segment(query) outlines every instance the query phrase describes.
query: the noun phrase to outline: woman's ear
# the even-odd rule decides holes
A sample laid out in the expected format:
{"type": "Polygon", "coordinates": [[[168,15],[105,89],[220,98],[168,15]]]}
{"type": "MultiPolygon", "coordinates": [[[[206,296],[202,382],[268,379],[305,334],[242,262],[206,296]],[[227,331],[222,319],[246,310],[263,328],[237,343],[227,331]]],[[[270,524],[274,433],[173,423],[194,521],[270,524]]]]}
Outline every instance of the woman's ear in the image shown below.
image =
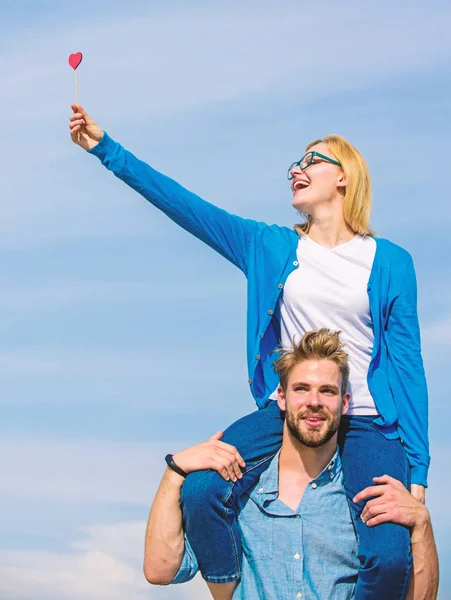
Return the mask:
{"type": "Polygon", "coordinates": [[[348,185],[347,179],[344,173],[342,172],[341,172],[338,178],[337,183],[337,187],[343,189],[348,185]]]}

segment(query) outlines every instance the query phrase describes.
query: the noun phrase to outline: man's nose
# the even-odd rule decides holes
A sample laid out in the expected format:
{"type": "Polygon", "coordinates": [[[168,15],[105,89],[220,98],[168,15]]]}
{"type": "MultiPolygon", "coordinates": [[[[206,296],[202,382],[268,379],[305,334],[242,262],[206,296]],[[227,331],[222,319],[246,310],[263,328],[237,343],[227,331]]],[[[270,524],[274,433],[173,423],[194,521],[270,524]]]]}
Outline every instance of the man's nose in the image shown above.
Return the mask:
{"type": "Polygon", "coordinates": [[[322,404],[321,400],[320,395],[318,391],[312,390],[309,395],[308,401],[308,405],[314,407],[321,406],[322,404]]]}

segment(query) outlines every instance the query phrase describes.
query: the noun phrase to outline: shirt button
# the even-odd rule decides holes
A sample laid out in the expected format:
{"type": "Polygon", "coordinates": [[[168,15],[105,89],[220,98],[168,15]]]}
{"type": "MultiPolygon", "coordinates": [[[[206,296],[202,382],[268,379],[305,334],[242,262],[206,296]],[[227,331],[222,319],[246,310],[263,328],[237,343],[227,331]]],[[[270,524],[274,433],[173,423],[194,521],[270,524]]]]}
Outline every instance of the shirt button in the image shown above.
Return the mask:
{"type": "Polygon", "coordinates": [[[293,264],[293,266],[298,266],[299,265],[298,261],[294,261],[293,264]]]}
{"type": "Polygon", "coordinates": [[[297,513],[295,516],[296,519],[299,519],[300,517],[299,513],[298,515],[297,513]]]}
{"type": "Polygon", "coordinates": [[[283,284],[279,283],[281,284],[278,284],[278,289],[282,289],[283,288],[283,284]]]}
{"type": "Polygon", "coordinates": [[[251,385],[252,383],[252,379],[248,379],[248,384],[251,385]]]}
{"type": "Polygon", "coordinates": [[[260,360],[260,354],[259,356],[257,353],[256,358],[257,361],[260,360]]]}
{"type": "Polygon", "coordinates": [[[311,485],[312,488],[315,489],[317,488],[317,483],[313,482],[311,485]]]}
{"type": "Polygon", "coordinates": [[[296,597],[296,598],[301,599],[302,597],[302,593],[299,592],[296,597]]]}
{"type": "Polygon", "coordinates": [[[300,556],[297,552],[294,556],[295,559],[298,560],[300,559],[300,556]]]}
{"type": "Polygon", "coordinates": [[[330,472],[332,470],[333,466],[333,464],[329,464],[328,469],[330,472]]]}
{"type": "Polygon", "coordinates": [[[259,488],[258,492],[261,493],[265,492],[264,491],[264,488],[262,487],[260,488],[259,488]]]}
{"type": "Polygon", "coordinates": [[[272,315],[273,314],[273,310],[268,310],[268,315],[272,315]]]}

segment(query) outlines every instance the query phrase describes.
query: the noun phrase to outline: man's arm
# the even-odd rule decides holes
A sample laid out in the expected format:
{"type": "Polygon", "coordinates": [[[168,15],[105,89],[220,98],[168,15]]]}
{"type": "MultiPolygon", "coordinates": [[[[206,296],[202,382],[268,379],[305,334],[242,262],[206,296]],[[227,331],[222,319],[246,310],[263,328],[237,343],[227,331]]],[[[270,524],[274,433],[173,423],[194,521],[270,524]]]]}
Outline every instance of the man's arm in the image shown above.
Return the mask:
{"type": "MultiPolygon", "coordinates": [[[[180,507],[181,488],[185,479],[168,468],[165,472],[156,495],[149,516],[145,539],[144,572],[146,578],[151,584],[166,585],[172,582],[180,568],[185,551],[184,531],[182,525],[182,513],[180,507]]],[[[186,473],[202,470],[211,469],[216,470],[224,479],[235,481],[242,477],[241,467],[246,467],[243,459],[234,447],[221,441],[222,432],[218,432],[207,441],[182,451],[174,455],[174,461],[186,473]]]]}
{"type": "Polygon", "coordinates": [[[424,521],[420,521],[412,530],[411,537],[412,552],[414,561],[414,571],[410,582],[409,589],[406,600],[433,600],[437,597],[439,580],[439,567],[437,551],[434,539],[429,512],[423,507],[425,511],[424,521]]]}
{"type": "Polygon", "coordinates": [[[439,572],[438,557],[429,512],[424,505],[413,497],[399,481],[389,476],[385,476],[372,478],[377,485],[368,487],[355,496],[353,502],[359,502],[368,498],[373,498],[366,503],[361,515],[362,520],[370,527],[387,522],[392,522],[408,527],[411,532],[411,542],[414,565],[412,575],[406,600],[435,600],[438,592],[439,572]]]}
{"type": "Polygon", "coordinates": [[[146,532],[144,562],[144,574],[149,583],[161,585],[169,584],[174,578],[180,567],[185,549],[180,503],[181,489],[184,481],[183,477],[167,468],[162,479],[150,512],[146,532]]]}

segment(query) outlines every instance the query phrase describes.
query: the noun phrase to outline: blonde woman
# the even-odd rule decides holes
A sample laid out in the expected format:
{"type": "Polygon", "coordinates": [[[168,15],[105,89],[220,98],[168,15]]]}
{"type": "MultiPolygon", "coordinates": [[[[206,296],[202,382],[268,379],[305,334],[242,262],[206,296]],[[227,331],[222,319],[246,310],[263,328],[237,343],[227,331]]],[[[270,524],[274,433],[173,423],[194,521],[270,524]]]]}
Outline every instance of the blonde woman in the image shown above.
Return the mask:
{"type": "MultiPolygon", "coordinates": [[[[421,354],[416,302],[416,279],[411,257],[405,250],[382,238],[375,237],[370,229],[371,187],[367,165],[360,153],[342,137],[335,134],[308,144],[304,156],[288,168],[293,207],[305,217],[305,222],[290,229],[237,217],[205,201],[137,159],[108,136],[80,107],[74,105],[70,123],[72,141],[99,158],[108,169],[192,234],[208,244],[243,271],[248,281],[247,355],[250,388],[259,409],[226,429],[218,450],[217,469],[189,474],[181,490],[185,532],[198,560],[200,570],[216,599],[230,598],[241,573],[241,546],[235,511],[237,497],[253,485],[281,445],[283,418],[276,401],[279,382],[273,367],[276,349],[299,341],[307,331],[324,328],[340,331],[350,364],[350,409],[341,421],[340,442],[345,486],[358,535],[361,566],[355,590],[356,599],[402,599],[406,594],[411,568],[409,530],[391,523],[369,528],[359,517],[363,506],[353,502],[354,495],[372,483],[372,477],[388,474],[403,482],[423,503],[429,460],[427,428],[427,391],[421,354]],[[231,445],[239,451],[231,459],[231,445]]],[[[328,417],[319,396],[302,418],[314,445],[324,441],[324,433],[328,428],[328,417]]],[[[176,454],[166,456],[169,467],[185,477],[189,473],[176,454]]],[[[287,539],[287,558],[299,572],[299,586],[306,575],[287,539]]],[[[272,559],[262,548],[260,561],[272,559]]],[[[334,515],[325,514],[332,527],[334,515]]],[[[298,510],[302,519],[302,500],[298,510]]]]}

